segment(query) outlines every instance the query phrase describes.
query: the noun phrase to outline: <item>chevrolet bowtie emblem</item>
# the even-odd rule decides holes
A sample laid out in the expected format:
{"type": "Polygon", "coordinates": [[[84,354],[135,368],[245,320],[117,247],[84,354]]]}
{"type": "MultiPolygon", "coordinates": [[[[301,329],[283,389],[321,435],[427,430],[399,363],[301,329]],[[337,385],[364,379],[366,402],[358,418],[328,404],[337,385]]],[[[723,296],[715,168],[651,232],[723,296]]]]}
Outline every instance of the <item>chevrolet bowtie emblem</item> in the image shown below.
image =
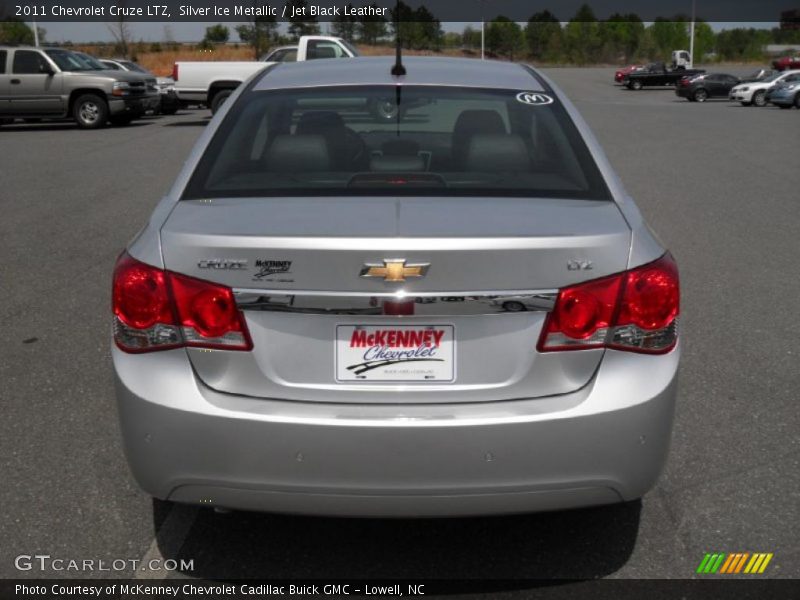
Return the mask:
{"type": "Polygon", "coordinates": [[[403,282],[410,277],[424,277],[431,263],[406,263],[405,259],[385,259],[382,264],[372,263],[367,263],[361,268],[360,277],[376,278],[381,277],[387,282],[403,282]]]}

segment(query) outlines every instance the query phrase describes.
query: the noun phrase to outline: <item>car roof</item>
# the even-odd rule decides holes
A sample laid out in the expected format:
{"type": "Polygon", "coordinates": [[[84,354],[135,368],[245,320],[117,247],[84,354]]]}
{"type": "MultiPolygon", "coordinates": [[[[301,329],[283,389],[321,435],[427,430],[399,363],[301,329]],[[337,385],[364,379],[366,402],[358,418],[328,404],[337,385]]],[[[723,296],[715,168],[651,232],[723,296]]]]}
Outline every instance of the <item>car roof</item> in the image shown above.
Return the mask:
{"type": "Polygon", "coordinates": [[[316,60],[294,63],[281,63],[267,70],[253,87],[254,91],[303,87],[359,85],[393,85],[399,82],[405,85],[432,85],[522,90],[531,91],[546,91],[545,84],[522,65],[509,62],[459,58],[403,56],[406,75],[398,78],[390,74],[396,58],[389,56],[316,60]]]}

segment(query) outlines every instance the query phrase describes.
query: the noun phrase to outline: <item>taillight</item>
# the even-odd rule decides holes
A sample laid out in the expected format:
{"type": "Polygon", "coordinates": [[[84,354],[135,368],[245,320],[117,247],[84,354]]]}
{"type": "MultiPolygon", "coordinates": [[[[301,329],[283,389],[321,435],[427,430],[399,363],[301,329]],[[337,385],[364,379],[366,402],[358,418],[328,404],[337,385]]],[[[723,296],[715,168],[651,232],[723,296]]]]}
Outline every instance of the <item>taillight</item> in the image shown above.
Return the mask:
{"type": "Polygon", "coordinates": [[[252,346],[243,317],[236,306],[232,291],[227,287],[165,271],[137,261],[124,253],[117,262],[113,278],[114,339],[121,349],[128,352],[145,352],[187,346],[239,350],[250,350],[252,346]]]}
{"type": "Polygon", "coordinates": [[[174,63],[173,65],[172,74],[172,79],[176,82],[178,81],[179,77],[179,67],[178,63],[174,63]]]}
{"type": "Polygon", "coordinates": [[[580,284],[560,290],[554,309],[547,317],[537,349],[542,352],[606,347],[648,353],[663,353],[672,349],[677,341],[677,319],[679,312],[679,280],[677,268],[670,254],[666,254],[661,259],[627,272],[580,284]]]}
{"type": "Polygon", "coordinates": [[[228,287],[174,273],[168,273],[178,316],[186,346],[210,347],[224,349],[248,350],[252,347],[243,317],[236,305],[232,290],[228,287]]]}

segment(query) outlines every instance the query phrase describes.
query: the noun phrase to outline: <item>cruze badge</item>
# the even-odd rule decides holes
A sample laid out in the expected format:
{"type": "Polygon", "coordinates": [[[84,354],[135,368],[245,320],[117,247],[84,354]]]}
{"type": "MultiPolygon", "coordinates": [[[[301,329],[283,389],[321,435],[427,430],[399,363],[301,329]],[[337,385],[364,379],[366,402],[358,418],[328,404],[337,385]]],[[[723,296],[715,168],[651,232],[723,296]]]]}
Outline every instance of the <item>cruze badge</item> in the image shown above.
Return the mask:
{"type": "Polygon", "coordinates": [[[375,263],[367,263],[361,268],[360,276],[367,278],[382,278],[387,282],[403,282],[410,277],[424,277],[431,263],[406,263],[405,259],[384,259],[383,264],[375,263]]]}
{"type": "Polygon", "coordinates": [[[516,96],[516,100],[524,104],[535,106],[547,105],[551,104],[555,101],[551,96],[538,92],[521,92],[516,96]]]}
{"type": "Polygon", "coordinates": [[[203,269],[237,270],[242,270],[247,269],[247,259],[223,259],[215,258],[213,259],[205,259],[198,262],[198,268],[203,269]]]}

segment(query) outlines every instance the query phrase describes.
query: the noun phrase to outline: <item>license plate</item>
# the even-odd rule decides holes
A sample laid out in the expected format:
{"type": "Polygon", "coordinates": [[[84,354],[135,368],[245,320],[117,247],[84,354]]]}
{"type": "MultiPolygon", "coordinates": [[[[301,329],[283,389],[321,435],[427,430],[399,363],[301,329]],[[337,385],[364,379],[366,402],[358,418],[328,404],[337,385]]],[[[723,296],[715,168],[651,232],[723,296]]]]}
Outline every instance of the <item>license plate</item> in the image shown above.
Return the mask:
{"type": "Polygon", "coordinates": [[[344,382],[453,382],[455,378],[455,348],[454,325],[388,325],[338,325],[336,329],[336,381],[344,382]]]}

